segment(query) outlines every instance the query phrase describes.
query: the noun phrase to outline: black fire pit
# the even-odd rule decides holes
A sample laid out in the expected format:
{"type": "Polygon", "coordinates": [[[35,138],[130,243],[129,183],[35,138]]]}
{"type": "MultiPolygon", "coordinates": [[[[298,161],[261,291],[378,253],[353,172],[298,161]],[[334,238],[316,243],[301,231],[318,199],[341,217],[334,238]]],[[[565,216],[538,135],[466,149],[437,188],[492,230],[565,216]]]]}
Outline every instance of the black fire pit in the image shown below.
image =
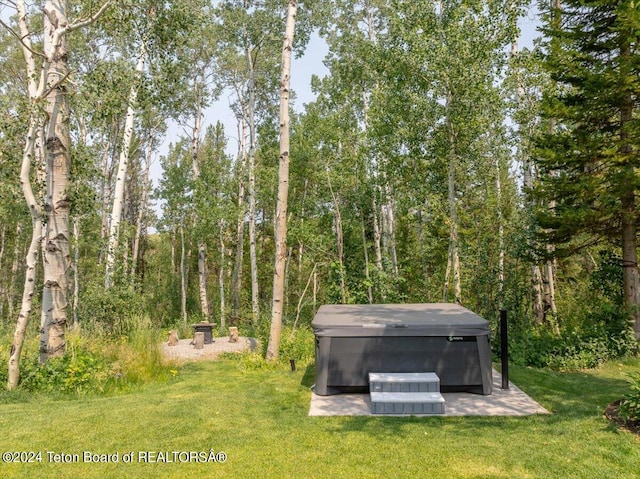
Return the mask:
{"type": "Polygon", "coordinates": [[[216,325],[216,323],[202,322],[191,325],[194,329],[194,333],[203,332],[204,334],[204,344],[213,344],[212,330],[216,325]]]}

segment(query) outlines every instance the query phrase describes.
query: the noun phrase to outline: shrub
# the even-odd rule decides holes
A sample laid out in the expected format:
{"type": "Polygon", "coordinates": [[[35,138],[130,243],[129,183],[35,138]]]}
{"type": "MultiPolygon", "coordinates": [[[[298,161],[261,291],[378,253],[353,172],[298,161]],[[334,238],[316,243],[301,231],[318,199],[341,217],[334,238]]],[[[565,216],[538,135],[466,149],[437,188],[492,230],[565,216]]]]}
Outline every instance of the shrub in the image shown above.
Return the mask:
{"type": "Polygon", "coordinates": [[[632,391],[621,401],[618,413],[621,417],[627,421],[640,421],[640,373],[635,373],[630,375],[630,383],[632,391]]]}
{"type": "Polygon", "coordinates": [[[89,285],[82,294],[78,310],[78,321],[83,328],[99,335],[106,334],[115,336],[126,335],[130,333],[132,327],[137,328],[136,320],[143,317],[144,306],[141,296],[135,292],[133,288],[129,286],[114,285],[109,290],[105,290],[103,285],[89,285]]]}
{"type": "MultiPolygon", "coordinates": [[[[11,394],[22,392],[80,396],[91,394],[102,394],[115,393],[132,389],[136,385],[168,378],[172,376],[169,365],[163,363],[158,345],[158,332],[150,327],[148,317],[130,317],[126,319],[128,335],[107,335],[99,336],[90,328],[89,334],[81,328],[66,332],[67,350],[62,358],[53,358],[41,365],[38,361],[38,338],[32,338],[25,342],[20,368],[20,376],[19,391],[11,394]]],[[[6,385],[7,362],[4,356],[0,360],[0,380],[6,385]]]]}

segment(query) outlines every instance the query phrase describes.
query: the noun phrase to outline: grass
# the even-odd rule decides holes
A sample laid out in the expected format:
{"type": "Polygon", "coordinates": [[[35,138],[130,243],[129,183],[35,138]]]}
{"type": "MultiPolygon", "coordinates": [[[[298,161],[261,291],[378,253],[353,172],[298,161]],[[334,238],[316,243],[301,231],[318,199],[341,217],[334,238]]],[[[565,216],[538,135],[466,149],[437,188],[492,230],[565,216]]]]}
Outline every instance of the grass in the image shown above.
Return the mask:
{"type": "Polygon", "coordinates": [[[313,367],[292,372],[286,369],[244,371],[237,360],[228,359],[212,363],[192,363],[181,368],[177,376],[164,382],[148,385],[133,393],[109,397],[92,397],[66,401],[44,401],[0,405],[0,451],[41,451],[42,462],[29,464],[0,464],[0,477],[74,478],[79,477],[178,477],[283,478],[306,477],[338,478],[385,477],[496,478],[637,478],[640,461],[640,443],[637,437],[610,425],[602,414],[607,404],[617,399],[629,390],[625,374],[640,367],[640,359],[611,363],[596,371],[563,373],[512,367],[511,380],[554,414],[516,418],[490,417],[439,417],[417,418],[376,417],[309,417],[310,386],[313,381],[313,367]],[[148,451],[159,452],[188,451],[208,453],[210,449],[226,452],[227,462],[180,462],[180,456],[173,462],[146,462],[138,455],[148,451]],[[82,463],[84,450],[97,454],[119,454],[119,463],[82,463]],[[79,463],[54,464],[47,452],[78,454],[79,463]],[[134,452],[132,463],[122,463],[123,454],[134,452]]]}

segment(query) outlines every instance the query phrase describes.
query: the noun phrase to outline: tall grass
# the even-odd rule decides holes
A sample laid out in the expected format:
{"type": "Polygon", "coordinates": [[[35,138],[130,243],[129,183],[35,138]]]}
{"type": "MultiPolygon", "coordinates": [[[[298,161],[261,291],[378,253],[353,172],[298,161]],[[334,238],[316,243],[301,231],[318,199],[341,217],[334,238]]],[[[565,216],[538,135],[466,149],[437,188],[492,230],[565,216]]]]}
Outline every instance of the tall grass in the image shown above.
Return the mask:
{"type": "Polygon", "coordinates": [[[118,323],[117,328],[106,331],[98,325],[89,323],[71,328],[66,334],[67,348],[65,357],[53,359],[42,365],[38,364],[38,353],[39,339],[34,336],[26,340],[21,360],[21,377],[17,392],[6,392],[8,348],[13,338],[6,332],[2,337],[0,343],[0,402],[11,402],[24,400],[25,392],[33,394],[44,393],[58,397],[76,397],[80,396],[113,394],[130,390],[142,384],[165,379],[171,375],[169,365],[163,363],[158,344],[160,340],[160,331],[154,327],[146,315],[130,317],[118,323]]]}

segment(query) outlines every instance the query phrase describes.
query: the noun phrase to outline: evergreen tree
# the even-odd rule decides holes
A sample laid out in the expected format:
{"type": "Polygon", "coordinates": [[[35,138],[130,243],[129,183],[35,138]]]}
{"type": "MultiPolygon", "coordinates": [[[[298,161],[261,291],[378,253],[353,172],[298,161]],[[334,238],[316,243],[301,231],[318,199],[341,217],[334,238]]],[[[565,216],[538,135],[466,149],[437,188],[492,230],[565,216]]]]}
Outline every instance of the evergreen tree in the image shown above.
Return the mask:
{"type": "Polygon", "coordinates": [[[640,339],[640,299],[637,257],[637,233],[638,213],[636,207],[639,179],[637,169],[640,164],[640,59],[640,12],[634,0],[566,0],[562,5],[556,0],[550,5],[541,5],[545,18],[544,34],[548,37],[545,64],[556,85],[556,89],[544,98],[542,114],[549,122],[549,127],[537,140],[540,177],[534,191],[549,207],[538,213],[540,225],[551,243],[556,244],[556,253],[570,253],[583,246],[603,241],[611,242],[621,248],[625,304],[637,335],[640,339]]]}

